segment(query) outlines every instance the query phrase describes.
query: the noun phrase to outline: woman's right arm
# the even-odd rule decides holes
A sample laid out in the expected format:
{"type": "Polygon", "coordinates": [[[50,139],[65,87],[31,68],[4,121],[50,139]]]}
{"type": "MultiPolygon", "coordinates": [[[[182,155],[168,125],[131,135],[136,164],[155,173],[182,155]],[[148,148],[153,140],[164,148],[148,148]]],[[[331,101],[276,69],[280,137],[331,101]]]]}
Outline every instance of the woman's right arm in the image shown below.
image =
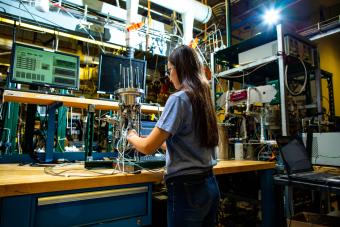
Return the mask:
{"type": "Polygon", "coordinates": [[[138,151],[144,154],[150,154],[154,153],[160,146],[163,150],[163,143],[165,146],[165,150],[166,148],[165,141],[170,135],[171,134],[157,127],[155,127],[147,137],[143,138],[138,136],[138,135],[135,130],[129,130],[127,138],[128,142],[132,144],[136,149],[138,151]]]}

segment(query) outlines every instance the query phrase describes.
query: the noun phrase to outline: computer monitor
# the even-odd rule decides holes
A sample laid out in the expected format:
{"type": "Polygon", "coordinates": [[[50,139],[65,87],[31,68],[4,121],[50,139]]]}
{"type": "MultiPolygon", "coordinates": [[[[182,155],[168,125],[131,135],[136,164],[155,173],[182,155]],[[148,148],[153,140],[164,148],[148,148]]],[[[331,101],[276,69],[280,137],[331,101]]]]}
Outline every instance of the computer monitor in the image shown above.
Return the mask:
{"type": "Polygon", "coordinates": [[[109,54],[101,54],[100,57],[99,69],[98,78],[98,93],[114,94],[117,89],[130,87],[143,89],[145,92],[146,74],[146,70],[147,66],[146,61],[142,60],[109,54]]]}
{"type": "Polygon", "coordinates": [[[17,83],[64,89],[77,90],[79,89],[79,69],[80,65],[79,60],[79,56],[72,55],[54,51],[46,50],[42,48],[27,45],[19,43],[15,43],[13,46],[12,62],[11,67],[10,81],[13,83],[17,83]]]}

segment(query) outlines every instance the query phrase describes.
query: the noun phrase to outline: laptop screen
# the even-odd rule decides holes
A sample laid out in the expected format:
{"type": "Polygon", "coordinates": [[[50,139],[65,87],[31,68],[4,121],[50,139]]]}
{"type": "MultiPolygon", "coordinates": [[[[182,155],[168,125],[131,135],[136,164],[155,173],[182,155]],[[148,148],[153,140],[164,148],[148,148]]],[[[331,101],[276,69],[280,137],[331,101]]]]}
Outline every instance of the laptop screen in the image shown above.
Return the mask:
{"type": "Polygon", "coordinates": [[[288,142],[282,145],[282,141],[278,140],[277,141],[280,148],[281,155],[285,163],[288,173],[289,174],[300,172],[310,171],[313,170],[312,164],[308,157],[304,144],[302,142],[295,138],[293,138],[288,142]]]}

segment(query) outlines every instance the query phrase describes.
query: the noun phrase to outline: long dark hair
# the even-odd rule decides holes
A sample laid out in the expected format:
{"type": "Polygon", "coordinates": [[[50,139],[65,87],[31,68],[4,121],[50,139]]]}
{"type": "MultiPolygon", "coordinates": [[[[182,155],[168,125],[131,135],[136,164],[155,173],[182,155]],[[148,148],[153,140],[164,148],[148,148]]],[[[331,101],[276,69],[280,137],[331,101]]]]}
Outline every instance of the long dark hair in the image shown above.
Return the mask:
{"type": "Polygon", "coordinates": [[[218,133],[216,117],[211,97],[211,93],[208,81],[205,76],[203,70],[203,65],[195,50],[188,46],[182,45],[174,50],[169,57],[168,61],[173,64],[176,70],[179,81],[181,84],[180,90],[185,91],[191,101],[193,112],[193,119],[196,135],[199,139],[201,147],[212,147],[218,145],[218,133]]]}

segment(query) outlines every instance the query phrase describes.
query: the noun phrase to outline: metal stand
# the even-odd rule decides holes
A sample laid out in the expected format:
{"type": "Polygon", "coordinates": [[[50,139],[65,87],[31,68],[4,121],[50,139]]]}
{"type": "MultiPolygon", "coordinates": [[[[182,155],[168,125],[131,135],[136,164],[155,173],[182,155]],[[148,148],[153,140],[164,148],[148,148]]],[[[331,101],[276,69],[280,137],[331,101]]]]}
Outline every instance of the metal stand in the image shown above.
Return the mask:
{"type": "Polygon", "coordinates": [[[46,142],[45,158],[45,162],[52,162],[53,160],[54,143],[55,127],[55,115],[56,109],[63,105],[63,103],[61,102],[58,102],[51,104],[48,109],[48,126],[46,142]]]}
{"type": "Polygon", "coordinates": [[[273,176],[273,170],[264,170],[259,173],[261,173],[260,178],[261,176],[261,197],[262,217],[262,226],[265,227],[269,227],[274,226],[274,219],[275,203],[273,202],[274,196],[274,188],[273,179],[272,174],[273,176]]]}
{"type": "MultiPolygon", "coordinates": [[[[140,130],[140,98],[144,91],[138,88],[129,87],[127,88],[122,88],[117,90],[115,93],[119,95],[120,104],[119,102],[121,116],[119,126],[122,129],[120,141],[117,147],[118,153],[118,165],[122,165],[122,171],[124,172],[126,171],[125,166],[125,152],[128,148],[126,139],[125,137],[129,129],[131,128],[135,129],[139,134],[140,130]]],[[[138,158],[138,152],[135,152],[134,157],[135,162],[138,158]]]]}
{"type": "Polygon", "coordinates": [[[93,145],[94,127],[94,119],[95,109],[95,105],[89,105],[88,109],[87,124],[86,134],[85,141],[85,161],[89,161],[93,160],[92,154],[93,150],[93,145]]]}
{"type": "MultiPolygon", "coordinates": [[[[66,133],[67,123],[67,117],[68,108],[64,106],[60,106],[62,107],[58,108],[58,121],[57,136],[57,140],[56,151],[59,152],[63,152],[65,148],[66,133]]],[[[65,90],[61,90],[60,94],[67,94],[67,91],[65,90]]]]}

